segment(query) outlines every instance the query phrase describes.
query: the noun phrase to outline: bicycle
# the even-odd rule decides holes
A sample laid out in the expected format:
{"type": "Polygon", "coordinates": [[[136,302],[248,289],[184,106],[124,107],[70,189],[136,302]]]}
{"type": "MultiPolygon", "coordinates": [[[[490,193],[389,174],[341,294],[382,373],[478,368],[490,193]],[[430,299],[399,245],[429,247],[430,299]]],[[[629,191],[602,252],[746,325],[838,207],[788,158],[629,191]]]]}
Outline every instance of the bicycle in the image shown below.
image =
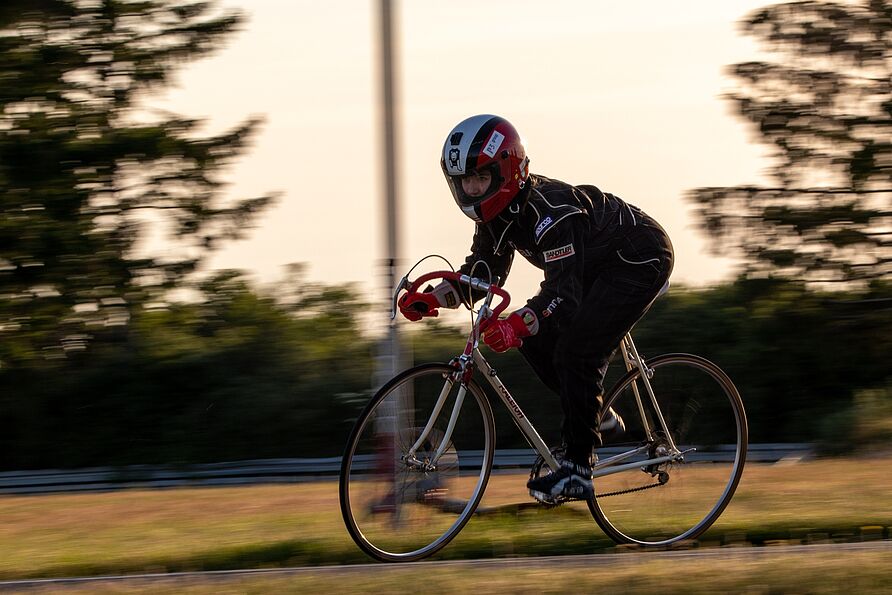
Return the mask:
{"type": "MultiPolygon", "coordinates": [[[[491,404],[474,371],[482,373],[537,456],[530,473],[531,478],[556,467],[560,447],[549,448],[478,347],[481,322],[506,310],[511,296],[495,283],[450,271],[434,271],[411,282],[404,276],[393,294],[392,319],[401,290],[415,292],[426,282],[444,278],[485,293],[482,306],[472,314],[472,325],[463,353],[448,363],[425,363],[401,372],[379,389],[357,419],[347,443],[340,471],[339,496],[342,515],[351,537],[362,550],[379,561],[414,561],[429,556],[447,545],[469,521],[483,496],[494,463],[495,427],[491,404]],[[495,296],[501,303],[491,308],[495,296]]],[[[596,450],[600,458],[593,468],[595,497],[586,504],[599,527],[617,543],[664,546],[699,537],[715,522],[731,500],[742,474],[747,450],[747,422],[741,397],[728,376],[716,365],[700,356],[677,353],[644,359],[628,333],[619,346],[626,372],[605,395],[602,411],[614,410],[625,422],[625,434],[596,450]]],[[[557,506],[566,500],[539,500],[543,506],[557,506]]]]}

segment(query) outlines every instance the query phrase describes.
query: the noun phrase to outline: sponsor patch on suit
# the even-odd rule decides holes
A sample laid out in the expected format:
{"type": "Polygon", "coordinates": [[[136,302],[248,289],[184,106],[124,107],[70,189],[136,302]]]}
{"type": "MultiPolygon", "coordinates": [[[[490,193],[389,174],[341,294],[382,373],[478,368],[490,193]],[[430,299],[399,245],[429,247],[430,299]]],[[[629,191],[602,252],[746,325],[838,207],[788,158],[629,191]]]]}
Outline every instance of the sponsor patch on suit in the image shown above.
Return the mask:
{"type": "Polygon", "coordinates": [[[536,240],[540,239],[544,231],[554,222],[551,216],[546,216],[539,224],[535,230],[535,236],[536,240]]]}
{"type": "Polygon", "coordinates": [[[543,254],[545,263],[556,261],[576,254],[572,243],[564,246],[550,250],[545,251],[543,254]]]}

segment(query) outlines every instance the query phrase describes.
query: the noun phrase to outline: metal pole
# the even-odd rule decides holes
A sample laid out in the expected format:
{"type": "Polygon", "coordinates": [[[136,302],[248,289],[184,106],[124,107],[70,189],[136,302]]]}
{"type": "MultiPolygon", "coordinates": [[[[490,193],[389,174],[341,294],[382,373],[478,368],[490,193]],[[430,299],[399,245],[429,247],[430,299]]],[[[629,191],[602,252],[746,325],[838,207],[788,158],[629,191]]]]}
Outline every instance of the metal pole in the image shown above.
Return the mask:
{"type": "MultiPolygon", "coordinates": [[[[383,157],[385,200],[384,204],[386,249],[385,261],[387,286],[385,303],[389,303],[389,298],[397,282],[397,270],[399,255],[397,204],[398,205],[396,149],[397,127],[395,101],[395,81],[393,19],[392,0],[381,0],[381,31],[382,118],[383,157]]],[[[389,327],[386,347],[382,351],[385,355],[379,365],[378,377],[379,385],[391,377],[397,372],[400,350],[400,343],[396,322],[392,321],[389,327]]]]}
{"type": "MultiPolygon", "coordinates": [[[[386,287],[384,303],[390,306],[390,298],[397,282],[398,251],[397,222],[397,185],[396,146],[397,129],[395,104],[393,50],[393,20],[390,0],[381,0],[381,28],[382,136],[384,143],[383,160],[385,200],[384,208],[386,252],[384,262],[386,270],[386,287]]],[[[399,506],[399,500],[396,496],[396,471],[399,465],[399,428],[404,424],[400,418],[406,413],[405,395],[399,394],[397,403],[389,400],[382,403],[376,425],[376,431],[379,438],[380,460],[374,475],[380,479],[388,478],[393,484],[394,506],[399,506]]],[[[398,372],[400,356],[400,345],[397,322],[393,320],[389,322],[387,338],[382,339],[377,359],[375,387],[380,387],[398,372]]]]}

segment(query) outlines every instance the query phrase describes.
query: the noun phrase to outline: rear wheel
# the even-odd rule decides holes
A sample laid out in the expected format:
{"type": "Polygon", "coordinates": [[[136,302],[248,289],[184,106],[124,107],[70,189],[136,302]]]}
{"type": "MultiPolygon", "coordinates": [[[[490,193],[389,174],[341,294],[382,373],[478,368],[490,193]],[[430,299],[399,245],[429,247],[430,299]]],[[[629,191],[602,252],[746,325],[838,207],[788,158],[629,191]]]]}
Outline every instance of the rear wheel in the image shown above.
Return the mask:
{"type": "Polygon", "coordinates": [[[747,424],[742,401],[732,382],[722,370],[704,358],[685,354],[670,354],[654,358],[647,363],[652,372],[650,382],[668,429],[667,435],[637,369],[627,373],[605,397],[604,410],[611,407],[625,420],[626,433],[598,450],[600,463],[595,473],[631,462],[629,470],[596,477],[594,482],[596,498],[589,502],[589,508],[600,527],[618,543],[660,546],[697,538],[713,524],[731,500],[742,473],[747,451],[747,424]],[[613,456],[636,449],[640,452],[633,457],[602,467],[613,456]],[[674,459],[647,465],[644,461],[675,454],[674,459]]]}
{"type": "Polygon", "coordinates": [[[484,391],[472,379],[464,390],[454,367],[444,364],[425,364],[401,373],[385,385],[372,399],[355,424],[342,460],[339,491],[342,515],[351,537],[369,555],[383,561],[413,561],[429,556],[446,545],[467,523],[480,501],[492,469],[495,435],[493,415],[484,391]],[[431,418],[431,426],[424,440],[417,442],[431,418]],[[442,397],[441,409],[435,412],[442,397]]]}

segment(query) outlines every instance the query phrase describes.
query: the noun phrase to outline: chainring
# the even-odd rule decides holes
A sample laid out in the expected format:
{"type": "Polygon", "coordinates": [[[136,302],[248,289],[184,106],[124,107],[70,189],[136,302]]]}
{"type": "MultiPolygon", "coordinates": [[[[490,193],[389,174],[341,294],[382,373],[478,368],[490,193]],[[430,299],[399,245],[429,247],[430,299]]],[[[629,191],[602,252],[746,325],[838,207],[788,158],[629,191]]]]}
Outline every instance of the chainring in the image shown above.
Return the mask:
{"type": "MultiPolygon", "coordinates": [[[[558,496],[547,498],[542,498],[530,492],[530,496],[537,502],[547,508],[554,508],[574,499],[562,496],[558,496]]],[[[544,458],[538,454],[530,470],[530,480],[536,479],[543,476],[549,472],[549,468],[546,464],[544,458]]],[[[561,459],[565,453],[566,448],[562,446],[549,448],[551,453],[555,458],[561,459]]]]}
{"type": "MultiPolygon", "coordinates": [[[[665,463],[653,465],[641,469],[657,480],[656,483],[644,484],[640,486],[601,494],[595,493],[596,499],[636,492],[660,487],[668,483],[670,476],[665,463]]],[[[542,498],[530,492],[533,499],[546,508],[553,508],[575,499],[562,496],[558,496],[550,498],[542,498]]],[[[530,475],[530,480],[540,477],[548,472],[548,468],[542,456],[538,455],[531,468],[530,475]]],[[[666,448],[665,440],[659,440],[650,446],[649,455],[653,458],[660,454],[660,450],[666,448]]],[[[549,448],[551,453],[556,458],[561,459],[567,449],[563,446],[549,448]]]]}

